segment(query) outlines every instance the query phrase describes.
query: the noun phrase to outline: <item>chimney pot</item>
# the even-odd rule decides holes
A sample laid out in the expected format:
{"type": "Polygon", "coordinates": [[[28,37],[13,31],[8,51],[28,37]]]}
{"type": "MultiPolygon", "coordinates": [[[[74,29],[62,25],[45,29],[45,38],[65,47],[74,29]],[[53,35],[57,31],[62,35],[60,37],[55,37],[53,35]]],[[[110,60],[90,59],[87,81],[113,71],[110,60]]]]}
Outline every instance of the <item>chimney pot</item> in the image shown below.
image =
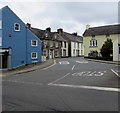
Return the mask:
{"type": "Polygon", "coordinates": [[[57,29],[58,34],[62,34],[63,33],[63,29],[61,28],[59,29],[57,29]]]}
{"type": "Polygon", "coordinates": [[[31,28],[31,24],[29,23],[26,24],[28,28],[31,28]]]}
{"type": "Polygon", "coordinates": [[[51,28],[49,27],[45,29],[48,31],[51,32],[51,28]]]}

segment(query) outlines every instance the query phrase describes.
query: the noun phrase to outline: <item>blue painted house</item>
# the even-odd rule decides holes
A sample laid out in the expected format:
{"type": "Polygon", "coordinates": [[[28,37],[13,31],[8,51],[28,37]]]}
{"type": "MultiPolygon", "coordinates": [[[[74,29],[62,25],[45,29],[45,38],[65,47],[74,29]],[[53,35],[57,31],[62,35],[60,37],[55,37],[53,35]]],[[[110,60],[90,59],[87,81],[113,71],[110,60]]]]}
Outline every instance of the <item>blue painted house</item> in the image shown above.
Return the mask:
{"type": "Polygon", "coordinates": [[[41,46],[42,43],[40,39],[31,32],[23,21],[7,6],[6,6],[1,9],[0,10],[0,59],[2,59],[0,63],[1,64],[0,68],[13,68],[18,67],[22,65],[29,64],[31,64],[35,62],[41,62],[41,46]]]}

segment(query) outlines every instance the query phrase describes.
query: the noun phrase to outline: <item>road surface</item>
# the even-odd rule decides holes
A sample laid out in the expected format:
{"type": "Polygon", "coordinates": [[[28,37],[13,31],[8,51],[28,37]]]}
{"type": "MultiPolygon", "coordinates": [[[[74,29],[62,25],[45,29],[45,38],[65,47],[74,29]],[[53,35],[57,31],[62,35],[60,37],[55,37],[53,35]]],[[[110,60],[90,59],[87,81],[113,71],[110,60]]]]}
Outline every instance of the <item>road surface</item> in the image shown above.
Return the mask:
{"type": "Polygon", "coordinates": [[[119,90],[118,81],[120,80],[118,76],[118,66],[113,64],[107,64],[98,62],[88,61],[83,58],[79,57],[75,58],[65,58],[56,60],[56,65],[47,69],[37,70],[32,72],[21,74],[3,77],[2,79],[3,97],[3,110],[6,111],[118,111],[118,98],[119,90]]]}

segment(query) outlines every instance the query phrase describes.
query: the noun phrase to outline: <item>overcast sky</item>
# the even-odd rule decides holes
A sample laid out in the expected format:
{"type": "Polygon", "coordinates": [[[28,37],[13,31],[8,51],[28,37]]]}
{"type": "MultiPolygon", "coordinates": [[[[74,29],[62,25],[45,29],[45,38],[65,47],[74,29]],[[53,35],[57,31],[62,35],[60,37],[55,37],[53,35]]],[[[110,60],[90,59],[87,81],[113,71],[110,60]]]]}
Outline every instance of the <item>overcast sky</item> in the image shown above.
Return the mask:
{"type": "Polygon", "coordinates": [[[5,0],[7,1],[5,2],[0,2],[0,8],[7,5],[24,21],[22,22],[28,23],[26,22],[31,23],[32,27],[34,27],[42,29],[46,29],[47,27],[51,27],[52,31],[56,31],[59,28],[63,28],[64,31],[69,32],[71,33],[76,32],[81,35],[82,35],[85,30],[87,24],[88,24],[92,27],[101,26],[103,25],[116,24],[118,23],[118,2],[95,2],[96,1],[88,2],[63,2],[37,2],[39,1],[31,2],[7,2],[9,0],[5,0]]]}

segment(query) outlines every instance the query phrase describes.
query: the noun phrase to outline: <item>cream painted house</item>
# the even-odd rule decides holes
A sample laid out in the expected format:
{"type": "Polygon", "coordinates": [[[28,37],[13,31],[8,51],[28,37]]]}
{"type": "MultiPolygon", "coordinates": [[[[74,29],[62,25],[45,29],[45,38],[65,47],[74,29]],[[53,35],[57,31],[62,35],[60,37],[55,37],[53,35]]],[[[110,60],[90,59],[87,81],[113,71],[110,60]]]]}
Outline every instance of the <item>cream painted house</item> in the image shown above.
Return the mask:
{"type": "Polygon", "coordinates": [[[71,34],[63,31],[63,29],[58,29],[57,31],[59,35],[61,35],[66,41],[67,39],[68,47],[68,56],[70,57],[74,57],[83,56],[83,50],[84,52],[83,43],[83,37],[78,35],[76,34],[78,33],[75,33],[71,34]]]}
{"type": "Polygon", "coordinates": [[[98,56],[101,56],[100,51],[100,50],[102,47],[104,43],[107,39],[107,38],[112,39],[113,45],[113,61],[120,61],[120,29],[118,29],[118,27],[120,28],[120,25],[110,25],[106,26],[94,27],[91,28],[88,24],[86,27],[86,29],[83,35],[84,39],[83,37],[84,52],[84,56],[87,57],[91,55],[91,53],[97,53],[98,51],[98,56]]]}

